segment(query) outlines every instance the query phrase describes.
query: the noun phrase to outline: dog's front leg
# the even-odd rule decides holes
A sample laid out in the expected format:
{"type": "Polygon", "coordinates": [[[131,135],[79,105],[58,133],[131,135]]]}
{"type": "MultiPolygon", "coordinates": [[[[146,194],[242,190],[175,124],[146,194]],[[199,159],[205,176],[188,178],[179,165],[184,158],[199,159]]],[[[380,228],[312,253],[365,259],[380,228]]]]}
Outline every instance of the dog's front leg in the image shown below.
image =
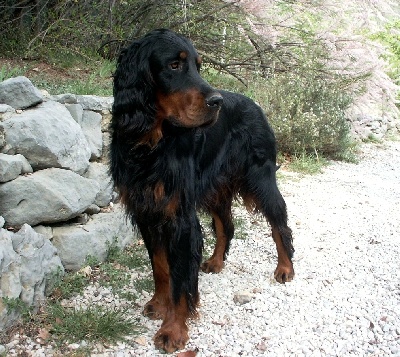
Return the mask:
{"type": "MultiPolygon", "coordinates": [[[[166,250],[166,265],[165,260],[161,259],[164,263],[158,266],[164,269],[162,274],[157,270],[156,257],[161,255],[155,252],[153,259],[153,270],[155,267],[155,272],[154,276],[169,276],[169,294],[164,317],[161,327],[154,337],[156,347],[170,353],[175,351],[184,347],[189,338],[188,334],[187,319],[197,315],[196,308],[199,301],[198,284],[198,272],[201,260],[202,246],[202,235],[200,225],[194,211],[189,215],[185,215],[181,217],[177,217],[164,225],[163,234],[162,239],[167,239],[166,250]]],[[[155,296],[157,295],[157,288],[155,296]]]]}
{"type": "Polygon", "coordinates": [[[188,306],[187,299],[182,295],[178,303],[173,302],[168,306],[165,317],[161,326],[154,337],[155,346],[160,349],[165,351],[171,353],[184,347],[189,338],[188,331],[188,327],[186,323],[187,318],[190,316],[188,306]]]}
{"type": "Polygon", "coordinates": [[[151,300],[147,302],[142,313],[151,319],[165,319],[171,301],[170,290],[170,275],[166,249],[162,246],[158,246],[153,250],[151,258],[155,288],[155,292],[151,300]]]}

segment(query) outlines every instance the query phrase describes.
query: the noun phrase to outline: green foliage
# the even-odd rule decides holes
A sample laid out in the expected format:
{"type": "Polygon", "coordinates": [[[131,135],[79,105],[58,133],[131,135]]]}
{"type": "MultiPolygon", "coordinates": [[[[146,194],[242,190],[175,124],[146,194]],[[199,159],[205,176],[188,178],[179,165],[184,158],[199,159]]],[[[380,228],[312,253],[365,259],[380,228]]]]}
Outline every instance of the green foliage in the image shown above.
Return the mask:
{"type": "Polygon", "coordinates": [[[290,74],[278,76],[270,79],[264,83],[254,82],[247,92],[249,96],[253,97],[265,110],[268,118],[275,132],[280,150],[289,154],[312,153],[317,152],[334,158],[341,152],[346,150],[350,142],[349,135],[349,127],[346,119],[345,112],[351,102],[351,98],[340,86],[340,82],[336,83],[333,81],[329,83],[321,79],[307,77],[305,72],[303,75],[290,74]]]}
{"type": "Polygon", "coordinates": [[[139,292],[144,291],[149,292],[149,293],[154,291],[154,282],[152,278],[141,278],[143,279],[139,279],[134,282],[135,289],[139,292]]]}
{"type": "MultiPolygon", "coordinates": [[[[117,2],[110,2],[95,0],[82,1],[63,0],[51,2],[24,2],[22,6],[24,15],[18,19],[15,15],[20,12],[8,0],[0,19],[9,26],[0,31],[4,40],[0,44],[0,52],[9,55],[21,55],[28,58],[41,58],[69,71],[85,63],[90,63],[90,74],[76,80],[55,81],[32,79],[34,84],[55,94],[65,92],[85,94],[111,95],[111,74],[115,67],[115,59],[120,49],[132,40],[141,36],[152,29],[164,27],[180,32],[191,38],[203,59],[203,75],[216,87],[241,92],[251,96],[265,109],[276,133],[280,150],[290,154],[315,153],[335,158],[344,157],[351,144],[349,139],[345,111],[368,75],[364,67],[356,72],[361,74],[345,75],[330,67],[332,52],[319,32],[328,8],[318,1],[320,8],[306,2],[279,1],[271,3],[267,14],[265,10],[258,14],[248,12],[241,4],[219,0],[172,2],[165,0],[128,0],[117,2]],[[99,66],[100,57],[110,59],[99,66]]],[[[395,22],[390,29],[381,35],[392,48],[397,58],[400,51],[398,36],[399,23],[395,22]]]]}
{"type": "Polygon", "coordinates": [[[293,171],[305,174],[317,174],[322,172],[322,168],[327,165],[326,159],[322,158],[316,154],[308,154],[304,152],[298,155],[294,155],[291,159],[290,163],[288,164],[288,168],[293,171]]]}
{"type": "Polygon", "coordinates": [[[386,25],[384,30],[370,36],[373,39],[378,40],[387,46],[390,50],[390,54],[384,56],[388,61],[390,65],[390,70],[389,74],[394,80],[398,84],[400,84],[400,20],[398,20],[393,22],[386,25]]]}
{"type": "Polygon", "coordinates": [[[228,90],[236,92],[241,92],[245,91],[247,87],[242,83],[232,76],[214,68],[209,66],[204,66],[201,70],[201,74],[210,84],[216,88],[228,90]]]}
{"type": "MultiPolygon", "coordinates": [[[[90,343],[95,342],[109,344],[124,340],[128,335],[134,335],[143,330],[138,321],[132,318],[132,312],[125,309],[109,308],[103,307],[93,304],[87,307],[73,308],[65,306],[61,301],[83,293],[85,287],[92,283],[98,284],[112,288],[113,293],[134,303],[137,298],[134,294],[126,291],[126,286],[130,284],[130,279],[133,269],[137,269],[141,272],[145,269],[150,269],[143,244],[130,245],[123,250],[118,247],[118,241],[116,237],[108,246],[106,261],[101,263],[96,257],[88,256],[86,260],[87,267],[77,272],[69,272],[63,276],[59,272],[56,276],[55,289],[45,305],[41,307],[39,315],[30,315],[30,310],[18,299],[3,299],[7,307],[29,317],[30,330],[35,331],[40,327],[49,333],[48,342],[53,343],[62,349],[66,344],[77,343],[83,340],[87,341],[89,345],[79,350],[83,355],[90,355],[90,343]]],[[[145,277],[137,280],[134,284],[137,290],[154,291],[152,279],[145,277]]]]}
{"type": "Polygon", "coordinates": [[[66,79],[60,78],[54,78],[42,76],[30,76],[32,83],[39,88],[45,89],[52,94],[56,94],[71,93],[79,95],[87,95],[112,96],[112,73],[116,64],[105,60],[105,63],[101,64],[98,68],[93,68],[93,65],[89,67],[90,74],[71,77],[67,77],[66,79]]]}
{"type": "MultiPolygon", "coordinates": [[[[117,237],[112,242],[108,244],[107,256],[105,262],[99,265],[99,269],[100,279],[97,279],[101,285],[108,286],[112,288],[114,292],[131,300],[136,300],[136,296],[132,293],[126,292],[124,288],[130,283],[131,275],[130,269],[138,269],[141,271],[151,268],[149,262],[144,245],[134,245],[128,246],[123,250],[119,248],[117,237]]],[[[143,278],[135,281],[134,285],[137,290],[153,291],[153,279],[143,278]]]]}
{"type": "Polygon", "coordinates": [[[50,305],[48,313],[50,317],[49,322],[52,326],[50,331],[53,335],[54,339],[57,343],[67,343],[78,342],[85,340],[93,342],[114,343],[118,341],[125,340],[126,336],[138,333],[140,330],[138,323],[131,318],[126,310],[116,309],[109,310],[96,306],[92,306],[85,309],[73,309],[64,307],[59,304],[50,305]]]}
{"type": "Polygon", "coordinates": [[[233,220],[234,225],[235,229],[235,236],[233,236],[237,239],[240,239],[244,240],[248,238],[247,228],[246,225],[247,221],[244,218],[240,217],[234,217],[233,220]]]}
{"type": "Polygon", "coordinates": [[[7,309],[7,314],[16,313],[21,316],[24,321],[28,320],[31,316],[33,309],[33,308],[19,298],[17,298],[1,297],[2,301],[4,305],[7,309]]]}
{"type": "Polygon", "coordinates": [[[56,300],[67,299],[72,297],[82,292],[88,284],[90,279],[82,274],[78,272],[74,273],[70,272],[63,277],[56,281],[53,289],[52,298],[56,300]]]}
{"type": "Polygon", "coordinates": [[[13,68],[9,68],[8,66],[4,65],[0,68],[0,82],[10,78],[22,75],[23,71],[21,68],[17,67],[13,68]]]}
{"type": "Polygon", "coordinates": [[[117,244],[117,239],[115,238],[113,242],[109,244],[107,252],[106,263],[117,263],[131,269],[141,268],[145,267],[150,268],[149,261],[144,244],[142,245],[132,245],[128,246],[123,250],[120,249],[117,244]]]}

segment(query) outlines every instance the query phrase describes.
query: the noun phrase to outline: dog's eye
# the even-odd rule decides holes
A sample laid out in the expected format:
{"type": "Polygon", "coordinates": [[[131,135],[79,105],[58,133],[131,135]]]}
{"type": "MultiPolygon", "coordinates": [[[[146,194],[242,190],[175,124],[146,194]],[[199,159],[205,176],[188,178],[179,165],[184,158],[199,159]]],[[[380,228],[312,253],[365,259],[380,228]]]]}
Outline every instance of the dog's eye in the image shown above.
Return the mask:
{"type": "Polygon", "coordinates": [[[175,61],[169,64],[169,65],[172,70],[176,70],[180,68],[180,63],[179,61],[175,61]]]}

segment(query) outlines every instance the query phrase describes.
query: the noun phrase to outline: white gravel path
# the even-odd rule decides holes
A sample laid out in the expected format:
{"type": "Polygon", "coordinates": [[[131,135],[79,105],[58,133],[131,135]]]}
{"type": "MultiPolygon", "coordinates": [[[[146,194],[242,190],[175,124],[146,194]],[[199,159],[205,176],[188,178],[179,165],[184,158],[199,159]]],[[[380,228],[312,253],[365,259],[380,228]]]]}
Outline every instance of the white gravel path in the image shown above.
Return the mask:
{"type": "MultiPolygon", "coordinates": [[[[360,164],[333,163],[324,169],[324,173],[300,178],[296,175],[281,181],[280,186],[288,206],[291,226],[294,232],[294,244],[296,251],[294,260],[296,275],[292,282],[284,285],[276,284],[272,277],[276,262],[274,244],[262,219],[248,217],[248,238],[244,240],[235,239],[224,271],[218,275],[200,274],[201,320],[191,323],[189,349],[199,348],[199,356],[400,356],[400,142],[388,142],[383,145],[363,145],[360,164]],[[255,297],[248,303],[239,306],[233,301],[234,293],[245,290],[250,291],[255,297]]],[[[147,336],[150,345],[139,351],[141,355],[152,356],[156,355],[151,343],[151,337],[158,327],[151,323],[152,327],[147,336]]],[[[241,208],[239,214],[246,214],[241,208]]]]}
{"type": "MultiPolygon", "coordinates": [[[[280,285],[273,280],[276,258],[275,248],[267,226],[260,217],[249,216],[242,208],[235,207],[236,215],[244,219],[245,227],[238,228],[238,233],[247,232],[247,239],[234,239],[225,269],[218,275],[200,273],[201,318],[190,323],[190,339],[186,350],[199,350],[197,356],[374,356],[400,356],[400,142],[387,142],[381,145],[363,144],[360,164],[333,163],[324,169],[324,174],[306,176],[284,173],[280,186],[288,206],[290,222],[294,235],[295,256],[294,263],[296,275],[291,283],[280,285]],[[247,292],[250,301],[243,304],[235,303],[234,298],[236,292],[247,292]]],[[[152,339],[161,322],[148,320],[140,315],[142,309],[137,307],[136,312],[148,330],[139,337],[114,347],[100,349],[91,356],[163,356],[154,347],[152,339]]],[[[42,349],[31,356],[48,356],[50,352],[42,349]]],[[[144,305],[149,298],[144,296],[140,304],[144,305]]]]}

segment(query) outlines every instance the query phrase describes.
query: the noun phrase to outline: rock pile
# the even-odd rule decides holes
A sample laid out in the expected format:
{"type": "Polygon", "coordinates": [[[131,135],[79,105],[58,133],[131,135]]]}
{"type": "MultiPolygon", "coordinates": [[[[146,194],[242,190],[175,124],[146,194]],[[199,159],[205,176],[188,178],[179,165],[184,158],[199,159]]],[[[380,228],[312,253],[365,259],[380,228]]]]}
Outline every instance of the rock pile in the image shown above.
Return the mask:
{"type": "MultiPolygon", "coordinates": [[[[109,244],[118,244],[121,248],[134,238],[131,226],[118,204],[112,204],[116,196],[112,180],[108,173],[107,154],[109,139],[108,127],[112,98],[66,94],[57,96],[44,95],[25,77],[15,77],[0,83],[0,298],[18,298],[30,305],[38,305],[48,291],[55,276],[63,273],[64,269],[79,270],[89,255],[101,261],[105,258],[109,244]]],[[[10,324],[15,317],[7,312],[6,299],[0,299],[0,329],[10,324]]]]}
{"type": "Polygon", "coordinates": [[[355,135],[355,137],[364,140],[373,139],[378,140],[382,140],[385,136],[389,136],[391,135],[396,136],[400,131],[400,123],[398,119],[391,115],[367,115],[359,115],[353,118],[352,117],[351,125],[352,131],[355,135]]]}

